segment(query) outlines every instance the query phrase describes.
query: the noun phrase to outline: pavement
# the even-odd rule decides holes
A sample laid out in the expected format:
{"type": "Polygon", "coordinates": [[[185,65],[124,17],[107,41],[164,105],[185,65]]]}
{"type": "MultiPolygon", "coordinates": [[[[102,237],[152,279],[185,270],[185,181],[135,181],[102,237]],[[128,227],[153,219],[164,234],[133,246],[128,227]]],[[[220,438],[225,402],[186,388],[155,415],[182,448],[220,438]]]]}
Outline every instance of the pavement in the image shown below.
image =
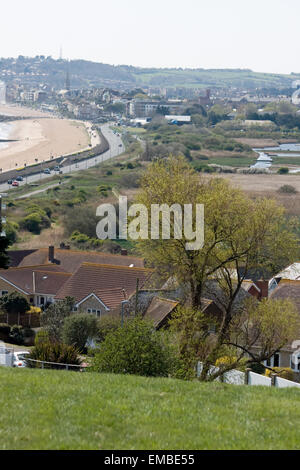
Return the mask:
{"type": "MultiPolygon", "coordinates": [[[[108,141],[110,146],[109,150],[102,154],[61,168],[62,174],[68,174],[93,167],[101,163],[121,154],[125,151],[125,147],[120,136],[110,129],[110,122],[101,126],[101,130],[104,136],[108,141]]],[[[43,173],[43,169],[47,168],[47,162],[44,162],[43,166],[41,166],[41,172],[38,174],[32,175],[25,177],[23,182],[19,182],[19,187],[28,184],[40,182],[48,179],[58,173],[58,172],[51,171],[51,175],[43,173]]],[[[17,189],[6,183],[0,184],[0,193],[7,193],[10,195],[15,189],[17,189]]],[[[24,197],[23,195],[19,197],[24,197]]]]}

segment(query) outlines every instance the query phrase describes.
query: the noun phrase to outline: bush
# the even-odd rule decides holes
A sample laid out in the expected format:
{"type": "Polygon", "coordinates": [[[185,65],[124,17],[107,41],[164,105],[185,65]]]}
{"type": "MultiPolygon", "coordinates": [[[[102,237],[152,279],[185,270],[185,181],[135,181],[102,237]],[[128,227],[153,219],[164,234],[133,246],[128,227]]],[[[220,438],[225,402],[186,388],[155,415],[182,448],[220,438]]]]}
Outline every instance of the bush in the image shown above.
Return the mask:
{"type": "Polygon", "coordinates": [[[15,325],[11,327],[11,328],[9,336],[10,342],[12,342],[14,344],[20,345],[24,343],[24,336],[22,328],[23,327],[19,325],[15,325]]]}
{"type": "Polygon", "coordinates": [[[0,300],[0,306],[2,310],[6,313],[21,313],[19,314],[25,313],[30,309],[30,305],[25,297],[17,292],[12,292],[11,294],[7,294],[1,297],[0,300]]]}
{"type": "MultiPolygon", "coordinates": [[[[78,356],[78,351],[72,346],[59,343],[41,342],[33,347],[28,358],[36,360],[41,361],[51,362],[61,364],[80,365],[81,362],[78,356]]],[[[41,364],[28,361],[28,366],[34,368],[41,368],[41,364]]],[[[58,369],[63,368],[55,365],[45,364],[45,368],[58,369]]]]}
{"type": "Polygon", "coordinates": [[[8,324],[4,323],[0,323],[0,340],[7,342],[9,340],[9,336],[11,328],[8,324]]]}
{"type": "Polygon", "coordinates": [[[49,219],[46,214],[46,213],[37,212],[33,212],[28,215],[20,221],[20,228],[27,230],[35,234],[40,234],[41,230],[44,228],[49,228],[51,224],[51,223],[49,219]]]}
{"type": "Polygon", "coordinates": [[[120,326],[120,318],[116,316],[112,316],[109,314],[102,316],[98,321],[97,326],[98,330],[97,334],[99,342],[103,342],[108,334],[117,330],[120,326]]]}
{"type": "Polygon", "coordinates": [[[86,343],[89,338],[94,338],[97,333],[97,318],[90,314],[77,314],[67,317],[65,321],[62,332],[62,339],[65,344],[69,345],[73,345],[77,350],[81,352],[84,350],[86,343]]]}
{"type": "Polygon", "coordinates": [[[296,188],[294,186],[290,185],[285,185],[281,186],[278,190],[278,192],[288,194],[296,194],[297,192],[296,188]]]}
{"type": "MultiPolygon", "coordinates": [[[[285,368],[277,367],[273,367],[273,368],[275,372],[278,376],[287,380],[294,381],[294,373],[291,368],[285,368]]],[[[273,372],[271,370],[267,369],[266,368],[265,375],[269,377],[273,372]]]]}
{"type": "Polygon", "coordinates": [[[169,373],[173,372],[175,356],[173,354],[172,348],[167,344],[162,333],[154,330],[152,325],[138,316],[136,319],[126,321],[123,327],[120,327],[114,331],[108,333],[99,350],[96,352],[92,362],[92,366],[91,370],[101,372],[123,374],[131,374],[145,376],[168,376],[169,373]]]}
{"type": "Polygon", "coordinates": [[[17,234],[19,229],[19,225],[15,222],[10,221],[12,222],[6,222],[5,229],[6,235],[9,240],[11,245],[15,243],[16,242],[18,237],[17,234]]]}
{"type": "Polygon", "coordinates": [[[84,243],[89,241],[89,237],[86,235],[77,231],[74,231],[71,236],[70,239],[70,240],[75,242],[78,243],[84,243]]]}
{"type": "Polygon", "coordinates": [[[42,329],[36,333],[35,340],[35,346],[37,346],[44,343],[48,343],[50,341],[49,334],[47,331],[42,329]]]}
{"type": "Polygon", "coordinates": [[[289,173],[289,169],[286,167],[282,167],[278,169],[277,173],[280,174],[285,174],[289,173]]]}
{"type": "Polygon", "coordinates": [[[41,326],[46,330],[49,335],[50,340],[54,342],[60,342],[61,340],[62,331],[65,319],[71,315],[75,300],[70,297],[66,297],[64,300],[50,305],[41,315],[41,326]]]}

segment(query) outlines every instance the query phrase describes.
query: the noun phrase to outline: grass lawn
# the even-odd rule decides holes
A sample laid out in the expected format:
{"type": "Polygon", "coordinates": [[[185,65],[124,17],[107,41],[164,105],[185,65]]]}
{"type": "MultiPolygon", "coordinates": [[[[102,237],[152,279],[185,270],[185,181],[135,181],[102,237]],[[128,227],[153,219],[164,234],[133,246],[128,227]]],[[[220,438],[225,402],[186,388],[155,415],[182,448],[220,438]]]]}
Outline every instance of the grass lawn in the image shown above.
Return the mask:
{"type": "Polygon", "coordinates": [[[72,449],[133,450],[148,449],[161,450],[180,449],[184,450],[213,449],[300,449],[300,392],[296,389],[271,389],[266,387],[233,386],[221,384],[203,384],[167,379],[153,379],[130,376],[102,375],[95,373],[84,373],[0,368],[0,449],[72,449]]]}

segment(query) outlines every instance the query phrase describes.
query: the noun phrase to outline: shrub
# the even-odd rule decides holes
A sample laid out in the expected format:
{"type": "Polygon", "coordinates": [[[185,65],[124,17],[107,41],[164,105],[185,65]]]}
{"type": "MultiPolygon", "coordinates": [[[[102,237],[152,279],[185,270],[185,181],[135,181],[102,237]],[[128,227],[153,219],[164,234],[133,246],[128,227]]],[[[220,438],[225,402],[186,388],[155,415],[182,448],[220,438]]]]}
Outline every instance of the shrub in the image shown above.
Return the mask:
{"type": "Polygon", "coordinates": [[[48,332],[50,340],[54,342],[58,342],[61,341],[62,330],[65,319],[71,314],[72,310],[75,300],[70,297],[66,297],[64,300],[50,305],[41,315],[41,326],[48,332]]]}
{"type": "Polygon", "coordinates": [[[20,221],[20,228],[24,229],[36,234],[40,234],[40,233],[43,228],[47,228],[50,227],[51,223],[49,219],[46,214],[47,213],[36,212],[32,212],[20,221]]]}
{"type": "Polygon", "coordinates": [[[29,327],[24,327],[22,331],[23,331],[23,334],[24,338],[28,338],[36,336],[35,335],[35,331],[29,327]]]}
{"type": "MultiPolygon", "coordinates": [[[[78,356],[78,351],[72,346],[59,343],[41,342],[33,347],[28,358],[40,361],[52,362],[54,363],[61,364],[80,365],[81,362],[78,356]]],[[[28,362],[29,367],[36,368],[40,368],[42,364],[29,361],[28,362]]],[[[61,367],[55,365],[45,364],[44,367],[47,368],[57,369],[61,369],[61,367]]]]}
{"type": "Polygon", "coordinates": [[[5,313],[19,313],[21,314],[27,312],[30,308],[30,306],[26,298],[22,295],[17,292],[12,292],[11,294],[7,294],[1,297],[0,300],[0,305],[1,309],[5,311],[5,313]]]}
{"type": "MultiPolygon", "coordinates": [[[[273,368],[275,372],[278,376],[287,380],[293,381],[294,379],[294,374],[291,368],[285,368],[277,367],[273,367],[273,368]]],[[[273,372],[271,370],[267,369],[266,368],[265,375],[269,377],[273,372]]]]}
{"type": "Polygon", "coordinates": [[[286,167],[282,167],[278,169],[277,173],[280,174],[285,174],[289,173],[289,169],[286,167]]]}
{"type": "Polygon", "coordinates": [[[9,240],[11,245],[15,243],[16,242],[18,237],[17,234],[17,233],[19,229],[19,225],[15,222],[10,221],[12,222],[6,222],[5,229],[6,235],[9,240]]]}
{"type": "Polygon", "coordinates": [[[97,318],[90,314],[77,314],[69,316],[65,321],[62,331],[62,339],[64,343],[68,345],[72,345],[81,352],[85,347],[86,343],[89,338],[94,338],[97,333],[97,318]]]}
{"type": "Polygon", "coordinates": [[[288,194],[296,194],[297,192],[296,188],[294,186],[290,185],[285,185],[281,186],[278,190],[278,192],[288,194]]]}
{"type": "Polygon", "coordinates": [[[86,235],[77,231],[74,231],[71,236],[70,239],[70,240],[75,242],[78,243],[84,243],[89,241],[89,237],[86,235]]]}
{"type": "Polygon", "coordinates": [[[24,335],[22,330],[22,326],[18,325],[13,325],[15,326],[12,326],[10,331],[9,338],[12,343],[20,345],[24,343],[24,335]]]}
{"type": "Polygon", "coordinates": [[[127,320],[123,326],[107,334],[105,339],[101,344],[100,349],[96,352],[92,362],[92,366],[91,370],[101,372],[124,374],[132,374],[144,376],[166,376],[173,371],[174,365],[174,358],[172,349],[166,342],[162,333],[155,331],[152,325],[138,316],[132,320],[127,320]]]}
{"type": "Polygon", "coordinates": [[[98,332],[97,336],[98,336],[98,341],[103,342],[108,334],[112,332],[117,330],[120,326],[120,318],[116,316],[112,316],[109,314],[103,316],[99,319],[97,324],[98,332]]]}
{"type": "Polygon", "coordinates": [[[35,346],[39,345],[43,343],[48,343],[50,339],[49,338],[49,334],[46,330],[42,329],[37,332],[35,338],[35,346]]]}
{"type": "Polygon", "coordinates": [[[9,340],[9,336],[11,328],[8,324],[4,323],[0,323],[0,340],[7,342],[9,340]]]}

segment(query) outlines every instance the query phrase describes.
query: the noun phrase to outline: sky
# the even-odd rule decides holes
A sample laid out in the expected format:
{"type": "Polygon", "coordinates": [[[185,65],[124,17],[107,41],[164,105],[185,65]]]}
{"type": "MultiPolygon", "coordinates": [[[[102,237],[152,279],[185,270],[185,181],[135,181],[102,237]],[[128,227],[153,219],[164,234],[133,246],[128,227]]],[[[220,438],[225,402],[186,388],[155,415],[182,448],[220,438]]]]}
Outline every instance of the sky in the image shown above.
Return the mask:
{"type": "Polygon", "coordinates": [[[69,59],[83,59],[118,65],[122,64],[146,67],[219,68],[247,68],[258,72],[279,73],[300,72],[300,29],[299,25],[300,11],[300,0],[41,0],[7,0],[0,3],[0,57],[50,55],[54,58],[59,58],[61,46],[63,57],[69,59]]]}

